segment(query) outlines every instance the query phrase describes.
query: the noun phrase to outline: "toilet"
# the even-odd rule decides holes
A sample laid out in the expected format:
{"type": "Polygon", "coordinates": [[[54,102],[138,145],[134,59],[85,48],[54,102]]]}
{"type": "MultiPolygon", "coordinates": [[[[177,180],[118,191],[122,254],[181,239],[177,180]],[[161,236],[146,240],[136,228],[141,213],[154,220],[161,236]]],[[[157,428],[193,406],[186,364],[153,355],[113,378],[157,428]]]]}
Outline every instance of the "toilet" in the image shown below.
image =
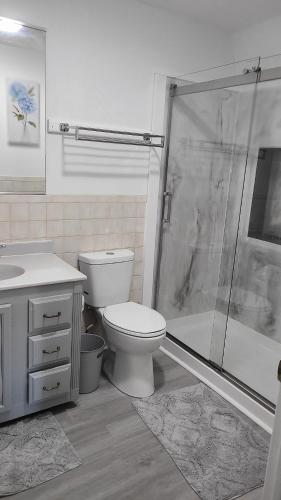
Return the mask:
{"type": "Polygon", "coordinates": [[[134,253],[129,249],[114,250],[83,253],[79,255],[79,265],[81,272],[87,276],[87,281],[83,282],[85,302],[90,306],[94,307],[101,316],[107,343],[110,351],[104,365],[104,371],[108,378],[119,390],[133,397],[146,397],[152,395],[155,390],[152,355],[155,350],[159,348],[166,334],[166,322],[162,315],[151,308],[129,301],[129,296],[132,278],[134,261],[134,253]]]}

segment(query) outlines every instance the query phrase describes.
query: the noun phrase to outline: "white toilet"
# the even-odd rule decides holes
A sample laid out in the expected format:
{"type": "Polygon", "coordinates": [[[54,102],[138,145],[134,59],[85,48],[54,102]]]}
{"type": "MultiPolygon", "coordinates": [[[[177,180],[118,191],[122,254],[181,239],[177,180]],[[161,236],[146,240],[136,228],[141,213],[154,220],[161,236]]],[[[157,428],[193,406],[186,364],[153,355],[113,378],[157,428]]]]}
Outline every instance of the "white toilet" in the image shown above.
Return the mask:
{"type": "Polygon", "coordinates": [[[123,392],[133,397],[147,397],[154,393],[154,380],[152,354],[159,347],[166,334],[166,322],[162,315],[156,311],[143,305],[128,301],[133,270],[134,256],[132,251],[124,249],[119,250],[103,251],[79,254],[79,264],[81,272],[87,276],[87,281],[83,282],[85,302],[89,305],[99,310],[105,330],[107,343],[112,353],[105,362],[104,370],[110,381],[123,392]]]}

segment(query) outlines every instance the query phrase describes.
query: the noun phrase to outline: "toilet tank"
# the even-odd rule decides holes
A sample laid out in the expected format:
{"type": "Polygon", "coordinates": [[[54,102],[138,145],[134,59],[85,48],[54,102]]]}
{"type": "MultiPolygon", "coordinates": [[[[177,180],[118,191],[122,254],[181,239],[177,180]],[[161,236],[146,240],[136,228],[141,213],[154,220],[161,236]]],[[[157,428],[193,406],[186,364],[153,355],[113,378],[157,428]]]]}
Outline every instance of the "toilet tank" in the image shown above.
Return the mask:
{"type": "Polygon", "coordinates": [[[131,250],[125,249],[119,249],[117,250],[99,251],[95,252],[83,253],[79,255],[79,267],[81,272],[87,276],[87,281],[83,281],[85,302],[87,304],[97,308],[120,303],[127,302],[129,299],[133,270],[134,258],[134,254],[131,250]]]}

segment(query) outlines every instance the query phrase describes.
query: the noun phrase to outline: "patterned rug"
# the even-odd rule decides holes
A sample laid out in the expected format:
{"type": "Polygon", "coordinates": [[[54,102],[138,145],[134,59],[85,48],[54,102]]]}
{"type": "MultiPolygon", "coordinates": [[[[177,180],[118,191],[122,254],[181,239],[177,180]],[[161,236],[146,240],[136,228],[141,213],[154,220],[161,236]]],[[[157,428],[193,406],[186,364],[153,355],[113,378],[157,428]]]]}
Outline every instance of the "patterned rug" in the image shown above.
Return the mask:
{"type": "Polygon", "coordinates": [[[27,417],[9,424],[0,425],[0,496],[11,495],[38,485],[79,466],[81,462],[75,451],[55,417],[49,412],[45,412],[31,417],[27,417]]]}
{"type": "Polygon", "coordinates": [[[143,420],[168,452],[187,481],[202,500],[228,500],[236,498],[262,485],[264,480],[270,437],[268,433],[261,428],[215,392],[200,382],[193,386],[167,393],[156,394],[148,398],[137,400],[132,403],[143,420]]]}

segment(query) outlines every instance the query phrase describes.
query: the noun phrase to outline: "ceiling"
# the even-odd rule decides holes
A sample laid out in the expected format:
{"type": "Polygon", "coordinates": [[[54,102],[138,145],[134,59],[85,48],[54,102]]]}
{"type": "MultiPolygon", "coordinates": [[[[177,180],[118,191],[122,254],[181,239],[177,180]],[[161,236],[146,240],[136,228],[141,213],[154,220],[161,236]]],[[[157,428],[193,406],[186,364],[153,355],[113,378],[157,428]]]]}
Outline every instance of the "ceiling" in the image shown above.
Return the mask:
{"type": "Polygon", "coordinates": [[[159,7],[169,11],[183,15],[189,16],[194,20],[216,26],[227,31],[235,32],[241,30],[270,18],[281,16],[281,0],[138,0],[142,3],[156,7],[159,7]]]}

